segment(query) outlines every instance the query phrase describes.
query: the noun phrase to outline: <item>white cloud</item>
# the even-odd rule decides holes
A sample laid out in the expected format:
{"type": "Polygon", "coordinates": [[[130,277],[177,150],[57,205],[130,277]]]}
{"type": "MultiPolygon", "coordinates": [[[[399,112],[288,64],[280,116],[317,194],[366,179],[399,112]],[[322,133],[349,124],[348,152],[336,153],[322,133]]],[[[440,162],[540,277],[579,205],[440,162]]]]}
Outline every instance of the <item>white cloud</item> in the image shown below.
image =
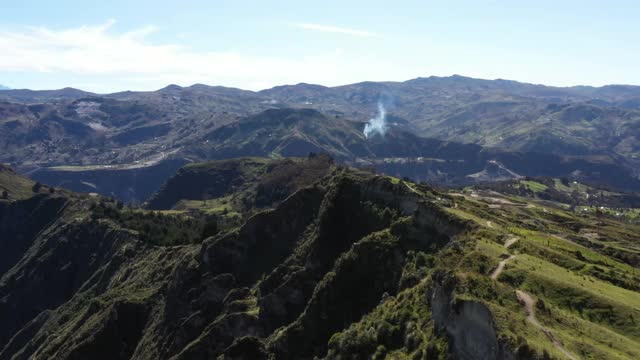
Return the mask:
{"type": "MultiPolygon", "coordinates": [[[[287,83],[310,82],[334,85],[365,78],[364,71],[376,66],[369,61],[364,65],[355,59],[350,59],[342,51],[324,52],[320,55],[287,57],[267,57],[250,55],[235,51],[201,51],[175,44],[155,44],[147,37],[159,29],[155,27],[144,27],[121,33],[113,31],[114,19],[103,24],[58,30],[54,30],[44,27],[33,27],[7,30],[0,28],[0,72],[16,72],[48,74],[58,76],[68,74],[69,78],[80,79],[81,83],[94,83],[99,79],[108,82],[93,91],[120,90],[124,88],[151,89],[162,87],[169,83],[187,85],[198,82],[253,89],[287,83]]],[[[354,35],[365,36],[369,33],[337,28],[321,28],[325,31],[347,32],[354,35]]],[[[74,85],[67,83],[60,86],[74,85]]]]}
{"type": "Polygon", "coordinates": [[[371,32],[360,30],[353,29],[349,28],[339,27],[324,25],[309,23],[295,23],[294,26],[298,28],[309,30],[324,32],[337,33],[361,37],[373,37],[377,35],[371,32]]]}

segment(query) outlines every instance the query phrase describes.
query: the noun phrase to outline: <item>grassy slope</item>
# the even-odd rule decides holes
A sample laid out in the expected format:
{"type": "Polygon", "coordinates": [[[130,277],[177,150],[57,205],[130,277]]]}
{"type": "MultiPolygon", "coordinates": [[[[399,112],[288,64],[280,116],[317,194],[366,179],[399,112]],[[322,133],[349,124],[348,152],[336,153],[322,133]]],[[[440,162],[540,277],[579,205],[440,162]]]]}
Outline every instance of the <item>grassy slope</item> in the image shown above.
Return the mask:
{"type": "MultiPolygon", "coordinates": [[[[332,337],[329,346],[329,358],[337,358],[341,354],[363,352],[370,355],[375,348],[374,358],[413,359],[446,357],[447,342],[436,334],[429,309],[420,295],[429,289],[433,268],[454,272],[458,281],[456,292],[458,298],[480,301],[489,307],[495,319],[499,338],[507,343],[512,350],[520,352],[532,351],[541,356],[547,354],[554,358],[562,359],[568,357],[546,334],[527,320],[527,313],[515,295],[518,288],[532,295],[536,302],[536,318],[559,342],[563,349],[578,358],[634,359],[640,357],[640,334],[637,322],[640,317],[640,274],[637,268],[608,254],[607,248],[617,248],[626,253],[635,253],[640,243],[636,235],[640,227],[610,219],[598,219],[589,215],[579,215],[534,203],[527,199],[494,195],[506,201],[498,206],[482,198],[451,196],[436,197],[436,202],[454,215],[479,224],[477,228],[458,239],[465,251],[457,252],[452,249],[442,252],[425,267],[416,266],[421,271],[418,284],[382,301],[380,305],[358,322],[332,337]],[[489,275],[508,254],[517,254],[497,280],[490,280],[489,275]],[[387,333],[396,331],[404,336],[404,343],[393,343],[387,333]],[[600,239],[584,236],[585,229],[602,233],[600,239]],[[393,330],[403,325],[403,317],[410,326],[407,330],[393,330]],[[518,238],[508,249],[504,247],[505,240],[518,238]],[[600,240],[613,237],[620,241],[607,243],[600,240]],[[597,229],[590,228],[595,221],[603,222],[597,229]]],[[[399,179],[389,178],[394,183],[400,183],[399,179]]],[[[405,181],[409,188],[417,186],[405,181]]]]}
{"type": "MultiPolygon", "coordinates": [[[[476,188],[487,190],[492,190],[507,194],[526,197],[531,199],[542,200],[553,207],[568,209],[572,209],[579,214],[603,215],[637,223],[640,212],[640,196],[636,193],[625,193],[594,187],[575,181],[564,180],[556,178],[540,177],[542,178],[528,178],[480,185],[476,188]]],[[[469,192],[471,188],[464,189],[469,192]]]]}
{"type": "MultiPolygon", "coordinates": [[[[640,233],[640,226],[586,214],[577,214],[525,198],[493,194],[493,198],[452,195],[430,195],[432,190],[395,178],[388,178],[391,184],[400,185],[445,209],[456,217],[475,222],[480,226],[458,238],[458,245],[439,252],[436,256],[421,251],[409,252],[403,270],[401,291],[383,300],[371,311],[345,329],[334,334],[328,344],[328,358],[336,358],[342,355],[359,353],[377,358],[413,359],[428,356],[446,356],[448,346],[445,339],[435,331],[429,308],[424,299],[425,291],[433,285],[431,276],[436,268],[454,272],[458,281],[456,292],[458,298],[482,301],[492,311],[500,339],[508,343],[511,349],[530,349],[540,355],[544,353],[560,359],[566,357],[542,331],[528,322],[526,313],[516,296],[515,289],[526,291],[537,301],[536,319],[556,337],[567,351],[581,358],[634,359],[640,357],[640,297],[639,293],[640,275],[634,255],[639,253],[640,243],[636,234],[640,233]],[[490,280],[489,275],[508,254],[516,254],[497,280],[490,280]],[[504,247],[505,240],[515,237],[519,239],[508,248],[504,247]]],[[[211,212],[233,211],[233,199],[225,195],[214,199],[180,202],[178,207],[207,209],[211,212]]],[[[544,191],[545,185],[533,181],[523,184],[533,191],[544,191]]],[[[393,242],[392,230],[383,230],[379,236],[393,242]]],[[[248,312],[260,314],[260,308],[248,306],[248,312]]],[[[271,337],[277,341],[283,334],[277,332],[271,337]]]]}
{"type": "Polygon", "coordinates": [[[33,194],[32,190],[33,182],[29,179],[17,174],[10,168],[0,164],[0,194],[3,191],[7,191],[10,199],[24,199],[29,197],[33,194]]]}
{"type": "Polygon", "coordinates": [[[515,299],[515,289],[521,289],[533,295],[539,305],[537,313],[538,320],[557,337],[567,350],[579,357],[592,358],[632,359],[640,357],[640,296],[639,292],[640,272],[636,267],[607,255],[612,248],[630,254],[636,254],[640,245],[639,233],[640,227],[608,218],[600,218],[587,214],[579,215],[534,203],[522,207],[523,198],[502,198],[512,203],[496,205],[494,198],[467,197],[463,200],[456,196],[455,205],[449,208],[452,213],[477,222],[489,236],[478,237],[474,250],[467,254],[466,268],[472,270],[458,273],[469,285],[464,296],[481,299],[490,305],[501,333],[512,340],[521,337],[539,353],[545,351],[559,358],[565,357],[541,332],[526,321],[523,308],[515,299]],[[516,254],[496,282],[487,282],[486,276],[507,253],[516,254]],[[519,240],[507,250],[503,245],[505,239],[514,236],[519,240]]]}

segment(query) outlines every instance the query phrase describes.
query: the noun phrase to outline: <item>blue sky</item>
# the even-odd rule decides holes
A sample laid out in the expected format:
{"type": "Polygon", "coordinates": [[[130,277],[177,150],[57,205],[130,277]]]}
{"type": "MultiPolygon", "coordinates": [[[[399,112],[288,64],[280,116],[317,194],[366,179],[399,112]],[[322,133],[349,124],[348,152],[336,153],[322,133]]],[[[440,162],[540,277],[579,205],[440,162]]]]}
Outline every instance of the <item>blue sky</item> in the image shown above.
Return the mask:
{"type": "Polygon", "coordinates": [[[219,1],[115,0],[96,2],[69,0],[23,0],[0,3],[0,83],[15,88],[49,89],[69,86],[100,92],[127,90],[154,90],[171,83],[186,85],[197,83],[230,86],[256,90],[277,85],[303,82],[337,85],[369,80],[405,80],[421,76],[458,74],[489,79],[500,78],[562,86],[575,85],[640,84],[640,1],[622,1],[546,1],[427,1],[219,1]]]}

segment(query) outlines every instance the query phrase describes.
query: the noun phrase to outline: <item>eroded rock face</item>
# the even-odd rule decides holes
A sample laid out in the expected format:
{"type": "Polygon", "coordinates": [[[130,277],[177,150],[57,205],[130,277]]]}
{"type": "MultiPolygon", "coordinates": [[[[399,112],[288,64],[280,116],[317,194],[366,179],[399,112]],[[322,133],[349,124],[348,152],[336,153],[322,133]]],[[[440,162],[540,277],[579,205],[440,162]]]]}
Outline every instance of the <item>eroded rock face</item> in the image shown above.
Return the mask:
{"type": "Polygon", "coordinates": [[[3,259],[9,270],[1,272],[0,285],[0,315],[5,321],[0,330],[0,343],[4,343],[10,339],[12,335],[42,311],[55,308],[69,300],[99,268],[109,262],[115,265],[120,259],[115,244],[124,245],[123,241],[131,235],[125,232],[115,232],[107,226],[82,226],[62,219],[63,208],[69,203],[67,198],[47,195],[32,198],[28,200],[15,202],[0,217],[0,223],[10,223],[15,226],[2,226],[2,245],[8,255],[16,255],[18,250],[23,249],[19,257],[3,259]]]}
{"type": "Polygon", "coordinates": [[[24,201],[20,201],[7,204],[0,204],[0,249],[0,276],[15,265],[29,248],[39,232],[45,229],[54,222],[67,203],[67,199],[62,197],[58,197],[41,194],[24,201]]]}
{"type": "Polygon", "coordinates": [[[426,294],[427,298],[431,305],[433,318],[438,329],[445,332],[449,338],[452,350],[458,360],[479,360],[498,359],[511,360],[516,358],[511,352],[498,342],[492,313],[482,302],[453,299],[452,292],[455,285],[452,277],[445,275],[436,277],[436,286],[426,294]]]}
{"type": "MultiPolygon", "coordinates": [[[[435,205],[426,203],[412,190],[402,184],[393,184],[381,177],[361,174],[357,176],[339,175],[329,181],[300,189],[273,208],[256,213],[237,229],[207,238],[200,244],[176,246],[153,246],[140,240],[137,232],[125,229],[106,219],[77,218],[60,204],[36,234],[21,231],[26,249],[0,280],[0,314],[11,323],[1,328],[0,359],[54,358],[59,359],[202,359],[220,358],[229,359],[308,359],[325,356],[331,335],[345,329],[376,308],[384,297],[397,295],[400,290],[410,251],[434,252],[446,245],[450,237],[465,228],[465,224],[451,220],[435,205]]],[[[0,212],[0,223],[16,214],[0,212]]],[[[29,205],[18,201],[13,207],[29,205]]]]}
{"type": "Polygon", "coordinates": [[[251,218],[236,232],[207,241],[203,245],[201,257],[203,265],[212,273],[233,273],[241,283],[249,284],[255,281],[256,277],[269,272],[288,257],[305,230],[316,217],[324,192],[317,188],[310,188],[299,191],[274,210],[259,213],[251,218]]]}
{"type": "Polygon", "coordinates": [[[288,326],[279,334],[275,336],[270,348],[280,359],[294,359],[310,357],[314,354],[325,354],[326,344],[332,334],[346,327],[378,304],[383,294],[388,293],[393,294],[397,292],[404,262],[404,256],[397,243],[378,241],[379,239],[368,238],[354,244],[347,256],[340,259],[332,272],[327,273],[317,286],[304,311],[296,321],[288,326]]]}

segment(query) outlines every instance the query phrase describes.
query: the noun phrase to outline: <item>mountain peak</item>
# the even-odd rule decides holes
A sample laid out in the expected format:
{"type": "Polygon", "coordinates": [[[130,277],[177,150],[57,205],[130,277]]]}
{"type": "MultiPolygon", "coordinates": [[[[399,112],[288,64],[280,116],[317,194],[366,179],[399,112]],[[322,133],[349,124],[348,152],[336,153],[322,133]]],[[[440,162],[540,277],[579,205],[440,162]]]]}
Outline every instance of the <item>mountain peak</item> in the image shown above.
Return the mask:
{"type": "Polygon", "coordinates": [[[171,84],[159,90],[160,91],[178,91],[184,89],[180,86],[175,84],[171,84]]]}

